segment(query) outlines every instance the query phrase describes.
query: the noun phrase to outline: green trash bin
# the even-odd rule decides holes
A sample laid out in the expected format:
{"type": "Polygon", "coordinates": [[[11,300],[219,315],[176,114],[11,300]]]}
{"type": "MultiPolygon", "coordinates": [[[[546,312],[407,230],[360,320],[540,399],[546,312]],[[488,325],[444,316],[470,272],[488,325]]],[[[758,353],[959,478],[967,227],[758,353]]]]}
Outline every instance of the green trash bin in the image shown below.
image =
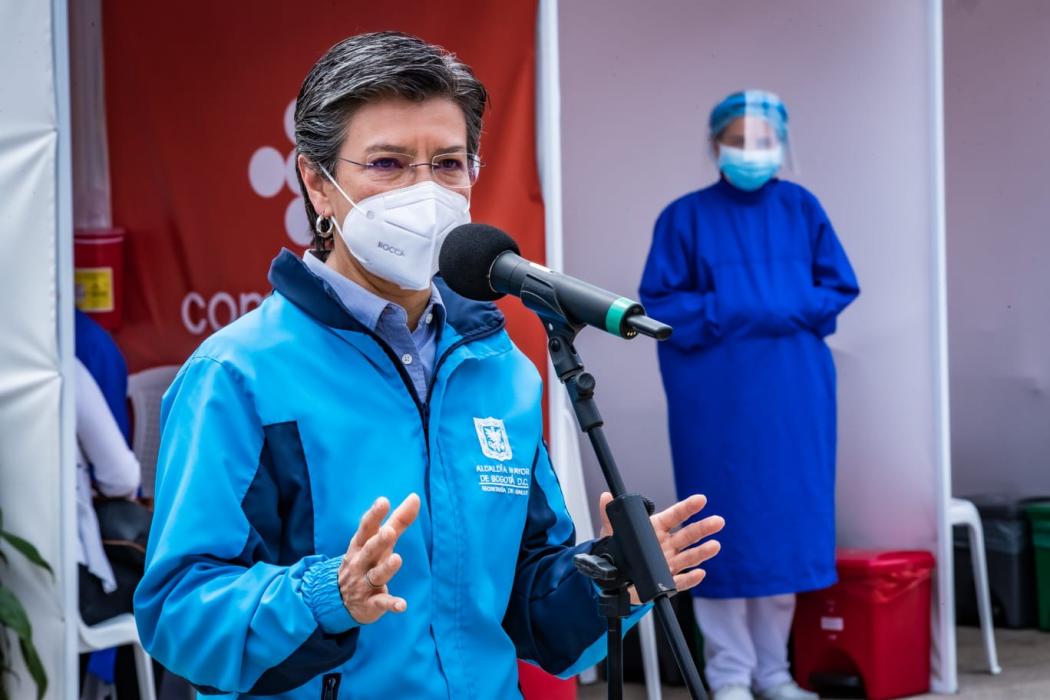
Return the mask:
{"type": "Polygon", "coordinates": [[[1032,525],[1032,532],[1035,556],[1039,618],[1039,629],[1050,632],[1050,500],[1028,504],[1027,513],[1032,525]]]}

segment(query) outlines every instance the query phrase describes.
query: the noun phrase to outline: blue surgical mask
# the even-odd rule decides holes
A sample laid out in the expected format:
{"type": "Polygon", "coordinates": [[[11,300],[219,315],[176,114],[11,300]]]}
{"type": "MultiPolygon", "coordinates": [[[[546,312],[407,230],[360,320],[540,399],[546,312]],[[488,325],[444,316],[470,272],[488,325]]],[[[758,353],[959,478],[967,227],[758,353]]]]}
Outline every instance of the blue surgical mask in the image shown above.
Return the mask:
{"type": "Polygon", "coordinates": [[[783,164],[783,149],[780,145],[770,149],[741,149],[719,144],[719,168],[732,185],[744,191],[755,191],[771,180],[783,164]]]}

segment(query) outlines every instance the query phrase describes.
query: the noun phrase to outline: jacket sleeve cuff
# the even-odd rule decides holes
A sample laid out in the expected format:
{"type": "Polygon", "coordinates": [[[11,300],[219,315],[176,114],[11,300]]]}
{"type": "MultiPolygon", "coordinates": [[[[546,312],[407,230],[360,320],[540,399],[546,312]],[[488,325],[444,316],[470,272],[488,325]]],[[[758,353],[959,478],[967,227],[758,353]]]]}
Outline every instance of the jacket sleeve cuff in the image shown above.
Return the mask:
{"type": "Polygon", "coordinates": [[[328,634],[342,634],[359,625],[348,612],[341,597],[338,582],[338,572],[343,559],[337,557],[322,560],[309,567],[303,575],[303,597],[322,630],[328,634]]]}

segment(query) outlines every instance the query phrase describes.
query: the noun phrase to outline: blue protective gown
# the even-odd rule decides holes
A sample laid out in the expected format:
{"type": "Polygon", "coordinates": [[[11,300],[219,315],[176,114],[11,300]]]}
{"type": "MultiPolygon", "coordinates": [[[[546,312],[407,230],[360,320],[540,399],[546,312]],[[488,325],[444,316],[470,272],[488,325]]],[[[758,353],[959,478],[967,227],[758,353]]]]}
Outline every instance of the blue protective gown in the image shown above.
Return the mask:
{"type": "Polygon", "coordinates": [[[824,337],[835,331],[836,316],[860,293],[854,272],[818,199],[799,185],[775,179],[753,193],[739,190],[725,181],[677,199],[660,214],[639,292],[650,316],[675,326],[672,338],[658,345],[660,366],[668,403],[670,436],[678,496],[704,492],[711,503],[704,513],[718,513],[726,518],[720,555],[706,564],[707,577],[694,593],[709,598],[749,598],[818,589],[835,583],[834,495],[836,431],[835,369],[824,337]]]}

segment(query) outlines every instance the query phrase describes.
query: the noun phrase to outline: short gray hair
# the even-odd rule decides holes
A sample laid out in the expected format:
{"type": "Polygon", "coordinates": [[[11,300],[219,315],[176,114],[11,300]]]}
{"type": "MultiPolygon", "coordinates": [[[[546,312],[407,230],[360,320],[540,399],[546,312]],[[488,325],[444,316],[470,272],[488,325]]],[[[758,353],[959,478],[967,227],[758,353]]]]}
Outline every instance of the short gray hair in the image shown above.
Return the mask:
{"type": "MultiPolygon", "coordinates": [[[[334,172],[348,122],[355,110],[369,101],[390,97],[421,101],[433,97],[450,97],[462,110],[466,121],[468,152],[478,154],[483,115],[488,101],[487,91],[471,69],[450,52],[413,36],[397,32],[377,32],[357,35],[346,39],[333,46],[315,63],[303,83],[296,101],[294,120],[297,153],[305,156],[311,168],[322,166],[330,173],[334,172]]],[[[300,185],[304,198],[308,220],[312,227],[317,217],[300,174],[300,185]]]]}

